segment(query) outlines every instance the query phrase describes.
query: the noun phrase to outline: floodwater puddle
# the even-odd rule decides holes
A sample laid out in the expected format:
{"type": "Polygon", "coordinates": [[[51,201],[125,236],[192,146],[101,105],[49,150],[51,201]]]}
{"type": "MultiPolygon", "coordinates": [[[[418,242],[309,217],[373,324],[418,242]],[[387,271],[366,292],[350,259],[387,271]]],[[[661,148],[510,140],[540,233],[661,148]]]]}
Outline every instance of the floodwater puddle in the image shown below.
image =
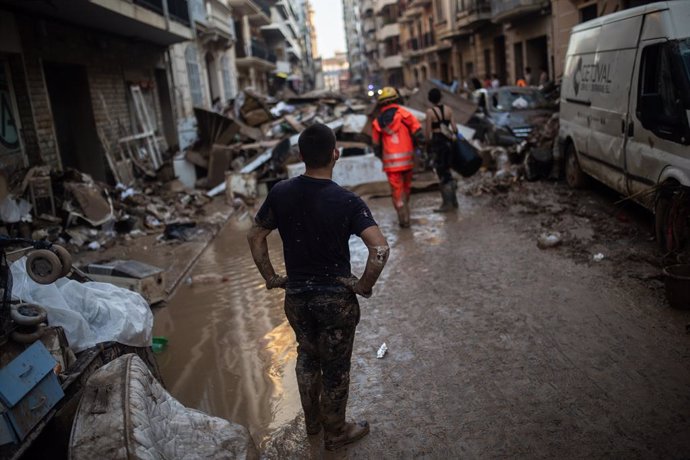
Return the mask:
{"type": "MultiPolygon", "coordinates": [[[[267,291],[253,261],[245,237],[248,221],[241,222],[231,220],[201,256],[197,264],[168,304],[155,312],[154,335],[168,337],[168,348],[157,357],[166,387],[182,404],[247,426],[258,445],[263,444],[271,434],[300,415],[301,409],[295,375],[296,345],[294,334],[285,317],[283,309],[284,291],[279,289],[267,291]]],[[[269,236],[270,255],[277,272],[285,273],[279,236],[275,232],[269,236]]],[[[354,236],[351,242],[352,262],[356,272],[362,271],[367,255],[366,247],[354,236]]]]}

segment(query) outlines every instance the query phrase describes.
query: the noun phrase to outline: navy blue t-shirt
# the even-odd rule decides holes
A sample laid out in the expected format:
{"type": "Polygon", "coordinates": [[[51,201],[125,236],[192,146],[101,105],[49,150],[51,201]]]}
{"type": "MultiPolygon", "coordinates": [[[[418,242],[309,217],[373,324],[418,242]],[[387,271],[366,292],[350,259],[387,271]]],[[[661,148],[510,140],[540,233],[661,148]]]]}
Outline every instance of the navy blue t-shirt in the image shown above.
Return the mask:
{"type": "Polygon", "coordinates": [[[341,187],[331,180],[313,178],[306,176],[299,176],[277,183],[271,190],[256,216],[256,224],[267,229],[278,229],[283,242],[284,256],[288,280],[288,288],[342,286],[337,282],[336,277],[346,277],[351,275],[350,256],[348,241],[351,235],[359,235],[367,228],[376,224],[367,205],[355,194],[341,187]]]}

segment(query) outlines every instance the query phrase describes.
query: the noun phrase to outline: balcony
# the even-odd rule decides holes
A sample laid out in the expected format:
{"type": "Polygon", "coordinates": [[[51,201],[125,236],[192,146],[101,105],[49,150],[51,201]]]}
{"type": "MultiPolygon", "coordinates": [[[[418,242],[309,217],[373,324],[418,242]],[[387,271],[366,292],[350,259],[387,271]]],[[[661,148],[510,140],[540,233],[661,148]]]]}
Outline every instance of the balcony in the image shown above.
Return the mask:
{"type": "Polygon", "coordinates": [[[456,23],[458,30],[458,35],[470,35],[479,27],[492,20],[492,9],[491,0],[465,0],[465,8],[457,13],[456,23]]]}
{"type": "Polygon", "coordinates": [[[433,33],[429,32],[427,32],[422,35],[421,48],[429,48],[435,45],[435,41],[433,33]]]}
{"type": "Polygon", "coordinates": [[[432,4],[432,0],[412,0],[408,6],[409,8],[422,7],[430,6],[432,4]]]}
{"type": "Polygon", "coordinates": [[[248,16],[251,23],[258,26],[268,25],[271,24],[271,19],[270,4],[265,0],[228,0],[229,5],[233,11],[243,16],[248,16]]]}
{"type": "Polygon", "coordinates": [[[549,0],[491,0],[492,18],[492,22],[500,22],[513,20],[525,15],[541,11],[541,10],[550,8],[550,4],[549,0]]]}
{"type": "Polygon", "coordinates": [[[420,50],[419,40],[416,38],[411,38],[407,40],[406,45],[406,50],[412,52],[420,50]]]}
{"type": "Polygon", "coordinates": [[[265,43],[260,41],[256,38],[252,38],[249,44],[245,43],[244,46],[236,46],[236,64],[238,68],[242,68],[253,67],[265,70],[274,70],[276,67],[277,58],[268,48],[265,43]]]}
{"type": "Polygon", "coordinates": [[[370,33],[368,32],[376,31],[376,23],[374,18],[373,17],[371,18],[364,18],[362,22],[363,24],[363,29],[365,33],[370,33]]]}
{"type": "Polygon", "coordinates": [[[293,59],[291,60],[300,61],[302,58],[302,51],[300,47],[298,46],[288,46],[287,51],[288,55],[293,59]]]}
{"type": "Polygon", "coordinates": [[[377,38],[379,41],[383,41],[391,37],[395,36],[399,36],[400,30],[398,23],[392,23],[384,26],[378,30],[377,34],[377,38]]]}
{"type": "Polygon", "coordinates": [[[111,33],[116,35],[166,46],[194,39],[186,0],[144,0],[126,1],[72,0],[56,2],[23,1],[15,3],[17,9],[39,16],[56,18],[73,24],[86,26],[93,29],[111,33]]]}
{"type": "Polygon", "coordinates": [[[197,23],[197,32],[201,41],[205,43],[212,43],[221,48],[229,48],[234,42],[236,37],[233,18],[230,9],[224,4],[217,0],[189,0],[192,18],[197,23]]]}
{"type": "Polygon", "coordinates": [[[398,68],[402,67],[402,57],[399,53],[398,55],[387,56],[380,59],[379,62],[380,66],[385,69],[389,69],[398,68]]]}
{"type": "Polygon", "coordinates": [[[395,5],[398,3],[398,0],[373,0],[374,2],[374,12],[377,16],[378,15],[382,12],[385,7],[395,5]]]}

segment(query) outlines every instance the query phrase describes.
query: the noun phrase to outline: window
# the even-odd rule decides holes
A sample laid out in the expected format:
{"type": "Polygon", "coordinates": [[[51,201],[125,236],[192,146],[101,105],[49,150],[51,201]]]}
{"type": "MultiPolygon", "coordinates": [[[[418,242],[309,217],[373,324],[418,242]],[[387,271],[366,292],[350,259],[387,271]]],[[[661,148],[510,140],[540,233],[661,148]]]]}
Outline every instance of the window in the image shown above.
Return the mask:
{"type": "Polygon", "coordinates": [[[580,15],[580,23],[582,23],[594,19],[598,17],[597,12],[597,3],[590,5],[580,9],[579,11],[580,15]]]}
{"type": "Polygon", "coordinates": [[[676,83],[685,84],[681,77],[681,72],[674,76],[674,63],[677,70],[682,61],[678,62],[679,57],[673,53],[674,49],[670,43],[660,43],[647,46],[642,50],[636,115],[644,128],[653,132],[658,136],[665,139],[686,144],[690,141],[687,119],[683,113],[683,103],[676,83]]]}
{"type": "Polygon", "coordinates": [[[226,100],[232,99],[234,95],[231,78],[229,65],[229,61],[227,55],[223,55],[221,59],[221,68],[223,81],[224,91],[224,95],[226,100]]]}
{"type": "Polygon", "coordinates": [[[658,44],[644,47],[641,66],[642,78],[640,92],[640,97],[655,97],[660,106],[655,108],[655,113],[662,119],[672,119],[676,114],[676,100],[677,102],[676,90],[672,80],[671,68],[668,49],[662,44],[658,44]]]}
{"type": "Polygon", "coordinates": [[[201,84],[200,72],[197,57],[197,53],[195,47],[192,45],[188,45],[185,51],[185,58],[192,102],[194,106],[203,106],[203,94],[201,84]]]}

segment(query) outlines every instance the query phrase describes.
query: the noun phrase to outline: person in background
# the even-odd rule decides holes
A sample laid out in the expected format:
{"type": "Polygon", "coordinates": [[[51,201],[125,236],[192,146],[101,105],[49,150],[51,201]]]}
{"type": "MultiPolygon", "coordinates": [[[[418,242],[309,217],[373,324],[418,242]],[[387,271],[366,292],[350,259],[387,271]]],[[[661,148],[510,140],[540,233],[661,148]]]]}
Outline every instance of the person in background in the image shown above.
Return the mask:
{"type": "Polygon", "coordinates": [[[529,66],[525,68],[525,73],[524,78],[526,82],[527,86],[535,86],[534,84],[533,77],[531,69],[529,66]]]}
{"type": "Polygon", "coordinates": [[[500,87],[500,81],[497,74],[494,73],[492,76],[491,84],[491,88],[495,89],[500,87]]]}
{"type": "Polygon", "coordinates": [[[545,85],[549,82],[549,78],[547,70],[543,67],[540,69],[539,86],[542,87],[545,85]]]}
{"type": "Polygon", "coordinates": [[[486,73],[485,78],[483,83],[483,87],[488,89],[491,88],[491,79],[488,73],[487,75],[486,73]]]}
{"type": "Polygon", "coordinates": [[[375,153],[381,160],[391,188],[393,204],[398,216],[400,228],[410,228],[410,213],[409,204],[414,164],[414,156],[415,146],[421,148],[424,143],[424,136],[419,122],[413,115],[398,104],[399,96],[395,88],[391,87],[384,87],[378,97],[378,115],[372,123],[372,140],[375,153]]]}
{"type": "Polygon", "coordinates": [[[356,327],[361,316],[357,296],[370,297],[374,286],[388,259],[390,248],[362,198],[332,182],[333,168],[339,157],[334,132],[327,125],[315,124],[304,130],[299,137],[299,150],[306,167],[305,174],[278,183],[272,188],[255,218],[255,222],[247,236],[252,256],[268,289],[285,288],[285,314],[295,333],[298,345],[297,350],[296,376],[308,435],[315,435],[324,429],[324,442],[326,450],[336,450],[365,436],[369,431],[369,424],[365,421],[346,423],[346,409],[349,392],[351,357],[356,327]],[[349,242],[351,234],[360,237],[368,248],[369,254],[363,275],[359,280],[351,272],[349,242]],[[267,237],[274,229],[278,229],[282,240],[287,276],[277,275],[270,260],[267,237]]]}
{"type": "Polygon", "coordinates": [[[428,101],[435,106],[426,110],[425,136],[429,141],[429,153],[433,157],[436,172],[439,179],[442,203],[434,212],[448,212],[458,207],[456,192],[457,186],[452,176],[450,168],[454,137],[457,136],[457,129],[452,110],[448,107],[441,104],[442,94],[438,89],[434,88],[428,92],[428,101]]]}
{"type": "Polygon", "coordinates": [[[527,83],[524,77],[519,77],[516,82],[516,86],[521,87],[526,87],[527,85],[527,83]]]}

